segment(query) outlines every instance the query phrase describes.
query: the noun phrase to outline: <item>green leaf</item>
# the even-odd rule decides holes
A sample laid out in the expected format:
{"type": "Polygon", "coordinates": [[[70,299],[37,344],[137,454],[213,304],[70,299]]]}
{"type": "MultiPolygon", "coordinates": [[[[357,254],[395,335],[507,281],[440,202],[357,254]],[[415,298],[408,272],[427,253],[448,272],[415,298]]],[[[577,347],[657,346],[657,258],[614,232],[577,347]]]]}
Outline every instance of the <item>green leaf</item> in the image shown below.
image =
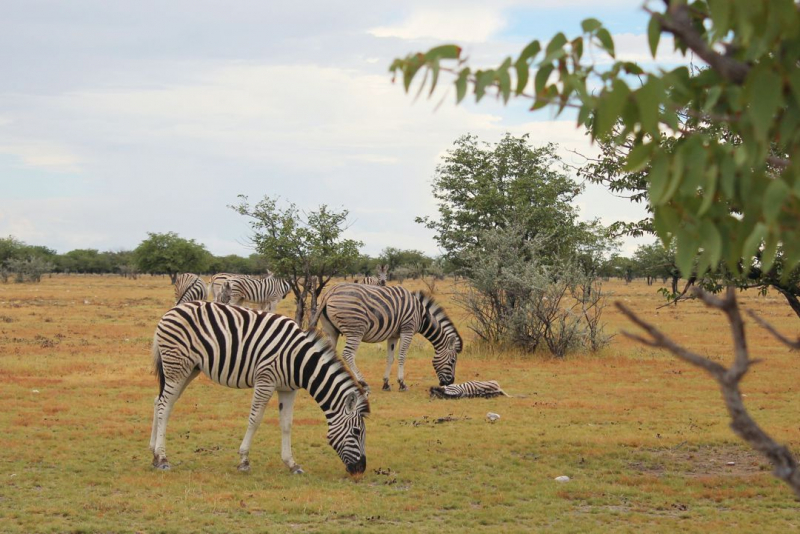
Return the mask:
{"type": "Polygon", "coordinates": [[[554,69],[554,66],[552,64],[548,64],[541,67],[537,72],[535,78],[535,82],[534,86],[537,97],[543,90],[551,73],[554,69]]]}
{"type": "Polygon", "coordinates": [[[707,93],[705,102],[702,109],[706,113],[711,111],[718,101],[722,93],[722,87],[718,85],[709,88],[707,93]]]}
{"type": "MultiPolygon", "coordinates": [[[[563,46],[567,43],[567,39],[563,33],[559,32],[552,38],[547,47],[545,53],[546,58],[558,50],[563,48],[563,46]]],[[[547,62],[547,60],[543,58],[543,62],[547,62]]]]}
{"type": "MultiPolygon", "coordinates": [[[[768,231],[768,227],[762,222],[758,222],[744,242],[741,256],[746,260],[754,257],[768,231]]],[[[750,261],[745,261],[745,265],[749,265],[750,261]]]]}
{"type": "Polygon", "coordinates": [[[511,82],[509,74],[507,68],[499,71],[497,75],[498,83],[504,103],[507,103],[510,97],[511,89],[511,82]]]}
{"type": "Polygon", "coordinates": [[[644,168],[649,163],[654,144],[653,143],[645,144],[641,142],[635,145],[626,158],[624,166],[624,170],[628,172],[637,172],[644,168]]]}
{"type": "Polygon", "coordinates": [[[537,55],[540,50],[540,45],[538,40],[534,40],[525,47],[515,63],[515,67],[517,75],[517,82],[516,93],[517,95],[521,94],[524,90],[529,78],[529,72],[530,68],[529,64],[529,60],[537,55]]]}
{"type": "Polygon", "coordinates": [[[470,72],[470,68],[468,67],[460,71],[455,83],[456,87],[456,92],[457,104],[462,101],[466,94],[468,79],[470,72]]]}
{"type": "Polygon", "coordinates": [[[681,145],[676,149],[672,158],[672,163],[669,184],[660,202],[668,202],[673,196],[682,182],[684,171],[684,150],[685,145],[681,145]]]}
{"type": "Polygon", "coordinates": [[[680,225],[680,219],[675,209],[668,205],[657,207],[654,208],[654,227],[658,235],[665,247],[669,246],[671,239],[676,233],[680,225]]]}
{"type": "Polygon", "coordinates": [[[698,244],[693,234],[685,227],[679,227],[676,233],[677,241],[676,258],[676,264],[681,273],[684,278],[688,278],[692,274],[694,261],[697,255],[698,249],[698,244]]]}
{"type": "Polygon", "coordinates": [[[657,135],[659,126],[658,123],[660,104],[665,95],[662,80],[655,76],[649,76],[647,82],[639,89],[634,94],[639,111],[641,126],[643,130],[653,135],[657,135]]]}
{"type": "Polygon", "coordinates": [[[629,89],[625,82],[619,79],[615,79],[611,90],[601,97],[598,103],[597,118],[595,122],[593,135],[595,139],[603,136],[610,131],[620,116],[630,93],[629,89]]]}
{"type": "Polygon", "coordinates": [[[761,267],[763,271],[769,271],[773,265],[777,254],[778,245],[780,241],[779,236],[779,232],[773,231],[767,236],[764,248],[761,255],[761,267]]]}
{"type": "Polygon", "coordinates": [[[582,29],[584,33],[590,33],[602,27],[602,23],[598,19],[594,18],[588,18],[583,20],[581,24],[582,29]]]}
{"type": "Polygon", "coordinates": [[[729,28],[730,20],[731,0],[708,0],[711,18],[713,22],[715,35],[720,38],[727,34],[729,28]]]}
{"type": "Polygon", "coordinates": [[[772,180],[766,189],[762,201],[762,207],[765,219],[768,224],[773,224],[777,219],[780,214],[782,206],[787,197],[791,192],[789,187],[780,177],[772,180]]]}
{"type": "Polygon", "coordinates": [[[475,87],[476,101],[480,101],[483,96],[485,95],[486,87],[493,83],[496,78],[496,72],[492,69],[484,71],[476,71],[476,85],[475,87]]]}
{"type": "Polygon", "coordinates": [[[733,200],[735,195],[736,171],[736,167],[730,154],[726,152],[724,154],[720,154],[721,150],[718,150],[718,158],[720,170],[720,188],[726,200],[733,200]]]}
{"type": "Polygon", "coordinates": [[[710,221],[706,220],[701,225],[700,230],[701,244],[704,250],[704,256],[706,256],[708,266],[714,269],[719,262],[722,256],[722,248],[723,244],[721,236],[715,225],[710,221]]]}
{"type": "Polygon", "coordinates": [[[748,113],[753,124],[756,134],[762,141],[766,140],[769,128],[773,123],[775,113],[782,104],[782,78],[770,68],[757,68],[752,70],[748,77],[746,84],[749,90],[749,102],[748,113]]]}
{"type": "Polygon", "coordinates": [[[614,43],[610,33],[605,28],[601,28],[596,33],[597,37],[600,42],[603,49],[613,58],[615,57],[614,43]]]}
{"type": "Polygon", "coordinates": [[[703,199],[700,207],[697,213],[699,217],[703,216],[711,206],[715,199],[718,180],[718,169],[717,165],[713,164],[708,167],[705,173],[705,182],[703,185],[703,199]]]}
{"type": "Polygon", "coordinates": [[[425,55],[425,60],[455,59],[459,59],[461,50],[461,47],[454,45],[443,45],[430,49],[425,55]]]}
{"type": "Polygon", "coordinates": [[[660,206],[662,203],[663,194],[669,181],[668,176],[669,164],[666,155],[660,151],[654,156],[648,176],[648,183],[650,200],[653,206],[660,206]]]}
{"type": "Polygon", "coordinates": [[[661,33],[661,26],[659,21],[657,15],[653,15],[650,20],[648,26],[648,37],[649,47],[653,58],[657,57],[656,56],[661,33]]]}

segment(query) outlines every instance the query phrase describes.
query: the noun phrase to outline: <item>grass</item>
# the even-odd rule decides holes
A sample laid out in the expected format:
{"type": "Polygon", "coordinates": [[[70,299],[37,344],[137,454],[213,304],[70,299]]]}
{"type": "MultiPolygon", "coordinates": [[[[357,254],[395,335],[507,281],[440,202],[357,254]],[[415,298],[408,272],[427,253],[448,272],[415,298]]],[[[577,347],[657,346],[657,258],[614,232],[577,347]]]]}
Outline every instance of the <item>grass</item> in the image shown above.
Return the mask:
{"type": "MultiPolygon", "coordinates": [[[[768,464],[733,436],[717,388],[707,376],[667,355],[617,336],[603,353],[577,355],[563,360],[481,352],[468,334],[467,319],[447,298],[448,285],[440,282],[439,297],[468,341],[457,368],[457,380],[496,379],[513,398],[430,401],[426,389],[435,382],[431,346],[417,336],[406,366],[407,393],[385,393],[380,391],[385,345],[361,345],[357,363],[374,388],[367,438],[368,464],[366,476],[353,481],[325,439],[324,415],[306,393],[298,395],[293,433],[294,455],[307,474],[292,477],[281,462],[276,402],[272,402],[251,450],[252,473],[237,473],[237,450],[246,428],[251,391],[221,388],[201,376],[176,404],[166,440],[172,471],[153,471],[148,445],[156,380],[150,373],[150,344],[156,322],[172,303],[172,289],[166,278],[143,277],[136,281],[96,276],[54,276],[37,285],[0,284],[0,532],[378,532],[395,526],[412,531],[470,531],[629,532],[713,532],[725,530],[784,532],[800,527],[800,506],[786,486],[772,477],[768,464]],[[484,421],[489,410],[502,416],[494,425],[484,421]],[[570,476],[570,483],[554,482],[559,475],[570,476]]],[[[753,357],[765,359],[744,380],[747,406],[765,429],[797,452],[800,444],[800,405],[797,401],[799,355],[787,350],[750,322],[748,332],[753,357]]],[[[720,361],[729,359],[727,324],[694,301],[656,310],[661,301],[654,288],[640,283],[609,283],[606,288],[685,345],[720,361]]],[[[744,293],[741,300],[790,335],[796,331],[797,319],[779,296],[744,293]]],[[[611,332],[630,326],[610,306],[605,315],[611,332]]],[[[281,314],[293,312],[288,298],[278,307],[281,314]]]]}

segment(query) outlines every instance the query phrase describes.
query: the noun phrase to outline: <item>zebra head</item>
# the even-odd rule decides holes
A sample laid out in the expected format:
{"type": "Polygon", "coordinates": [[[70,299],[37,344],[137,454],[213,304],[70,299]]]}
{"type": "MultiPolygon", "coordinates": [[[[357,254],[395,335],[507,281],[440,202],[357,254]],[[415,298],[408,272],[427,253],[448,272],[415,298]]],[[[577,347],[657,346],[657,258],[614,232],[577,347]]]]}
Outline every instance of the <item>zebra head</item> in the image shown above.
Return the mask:
{"type": "Polygon", "coordinates": [[[346,393],[336,409],[328,417],[328,440],[345,465],[347,470],[351,475],[362,474],[366,468],[365,439],[365,418],[370,412],[369,404],[363,391],[354,388],[346,393]]]}
{"type": "Polygon", "coordinates": [[[231,293],[232,291],[230,282],[226,281],[223,285],[218,297],[216,300],[224,304],[228,304],[231,299],[231,293]]]}
{"type": "Polygon", "coordinates": [[[378,279],[379,277],[378,284],[380,286],[386,286],[388,270],[389,264],[385,264],[383,265],[379,265],[377,269],[378,279]]]}
{"type": "Polygon", "coordinates": [[[463,342],[455,326],[438,303],[435,302],[431,296],[422,292],[416,292],[417,297],[421,302],[425,311],[423,318],[423,323],[420,331],[434,346],[435,354],[432,362],[441,387],[453,384],[455,380],[455,371],[458,355],[462,350],[463,342]]]}

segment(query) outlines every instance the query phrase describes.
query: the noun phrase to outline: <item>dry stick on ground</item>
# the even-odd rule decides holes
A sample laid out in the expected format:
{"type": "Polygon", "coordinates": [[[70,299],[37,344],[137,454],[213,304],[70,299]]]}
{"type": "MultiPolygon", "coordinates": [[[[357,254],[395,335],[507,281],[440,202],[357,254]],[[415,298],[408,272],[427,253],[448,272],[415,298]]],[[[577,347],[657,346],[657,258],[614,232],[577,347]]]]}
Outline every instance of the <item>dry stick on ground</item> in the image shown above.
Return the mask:
{"type": "MultiPolygon", "coordinates": [[[[693,291],[708,307],[722,311],[726,316],[730,325],[734,347],[734,359],[730,369],[705,357],[684,348],[670,339],[654,326],[641,319],[631,310],[619,302],[615,305],[626,316],[649,335],[650,339],[627,332],[623,334],[644,344],[652,347],[665,348],[681,359],[707,371],[720,385],[725,403],[732,420],[731,427],[737,435],[769,459],[775,468],[774,475],[788,484],[800,499],[800,471],[796,460],[787,447],[778,444],[754,422],[746,410],[743,403],[739,385],[750,366],[758,362],[749,358],[745,335],[744,324],[736,300],[734,287],[728,287],[725,298],[718,298],[695,287],[693,291]]],[[[760,325],[766,324],[764,320],[759,320],[760,325]]],[[[770,325],[770,332],[777,334],[770,325]]]]}

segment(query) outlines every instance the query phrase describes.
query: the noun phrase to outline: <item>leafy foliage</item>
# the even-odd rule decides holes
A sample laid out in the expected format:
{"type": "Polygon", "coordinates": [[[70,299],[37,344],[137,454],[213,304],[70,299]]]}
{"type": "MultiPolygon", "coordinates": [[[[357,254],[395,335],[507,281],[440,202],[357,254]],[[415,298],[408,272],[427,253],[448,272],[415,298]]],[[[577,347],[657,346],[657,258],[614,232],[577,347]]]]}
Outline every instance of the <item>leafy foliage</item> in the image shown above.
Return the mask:
{"type": "MultiPolygon", "coordinates": [[[[534,40],[515,58],[508,57],[495,69],[474,71],[463,63],[460,48],[450,45],[394,61],[390,71],[401,75],[407,91],[416,73],[423,67],[432,72],[431,91],[435,88],[442,62],[453,61],[457,102],[464,99],[468,88],[479,102],[492,87],[505,102],[513,95],[532,99],[532,110],[553,104],[559,114],[568,106],[578,111],[578,125],[586,125],[595,141],[610,140],[616,146],[630,144],[623,169],[632,173],[647,168],[646,183],[648,200],[653,211],[653,227],[665,246],[676,240],[676,262],[684,276],[715,269],[722,260],[731,272],[753,264],[753,257],[764,271],[770,270],[778,254],[778,243],[800,243],[800,137],[800,12],[792,0],[699,0],[691,3],[675,0],[664,3],[664,12],[652,11],[648,32],[651,51],[655,57],[663,32],[674,35],[676,48],[685,53],[691,51],[711,67],[695,74],[686,66],[667,71],[646,72],[635,63],[618,60],[603,70],[584,60],[584,48],[593,47],[615,57],[615,46],[610,34],[596,18],[583,21],[582,34],[570,40],[559,32],[547,45],[534,40]],[[723,125],[737,142],[731,142],[699,126],[710,123],[723,125]]],[[[783,252],[784,272],[792,272],[800,262],[800,247],[792,245],[783,252]]]]}
{"type": "Polygon", "coordinates": [[[528,136],[516,137],[507,134],[501,141],[493,146],[480,142],[475,135],[466,135],[459,138],[437,167],[433,183],[433,193],[438,202],[439,216],[436,220],[429,217],[416,218],[418,222],[437,232],[436,239],[447,259],[463,267],[467,265],[463,258],[483,246],[480,236],[487,231],[508,228],[513,222],[523,229],[523,241],[541,235],[551,236],[546,253],[549,257],[574,251],[581,244],[593,241],[596,236],[588,224],[577,222],[577,211],[570,202],[581,192],[581,187],[558,168],[561,163],[552,144],[537,149],[528,144],[528,136]]]}
{"type": "Polygon", "coordinates": [[[211,260],[211,254],[206,250],[204,245],[197,243],[194,239],[188,240],[180,237],[174,232],[167,233],[148,233],[148,238],[141,242],[134,252],[137,265],[140,271],[148,273],[169,274],[174,284],[176,274],[183,272],[205,272],[211,260]]]}
{"type": "Polygon", "coordinates": [[[239,195],[240,203],[230,208],[249,218],[253,234],[252,239],[258,251],[266,260],[276,275],[288,281],[297,300],[296,321],[302,325],[306,320],[307,300],[311,300],[311,313],[316,307],[317,298],[332,277],[344,275],[360,257],[358,250],[362,242],[344,238],[343,233],[346,228],[348,211],[344,210],[337,212],[324,205],[315,211],[301,212],[294,203],[283,209],[278,207],[277,200],[266,196],[252,207],[245,195],[239,195]]]}

